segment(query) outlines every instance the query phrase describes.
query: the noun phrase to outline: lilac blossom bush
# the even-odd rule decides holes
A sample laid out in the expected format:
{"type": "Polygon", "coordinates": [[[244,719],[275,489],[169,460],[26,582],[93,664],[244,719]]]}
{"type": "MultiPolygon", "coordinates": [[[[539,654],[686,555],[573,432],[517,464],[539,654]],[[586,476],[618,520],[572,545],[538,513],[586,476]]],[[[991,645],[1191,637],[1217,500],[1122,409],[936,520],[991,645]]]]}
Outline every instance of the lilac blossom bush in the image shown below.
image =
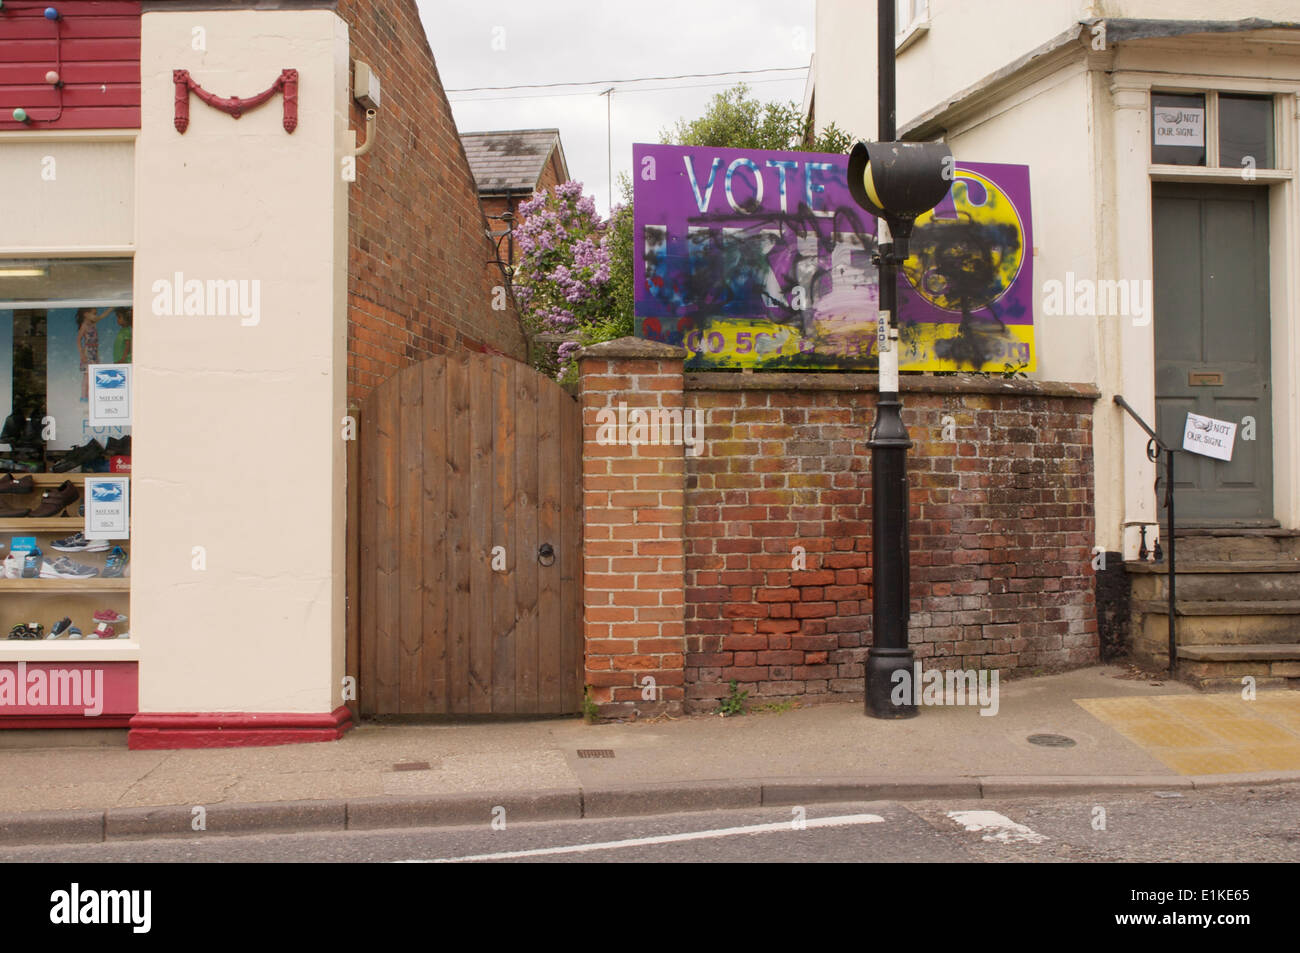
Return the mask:
{"type": "Polygon", "coordinates": [[[572,381],[576,373],[576,353],[582,343],[592,343],[592,334],[604,325],[611,311],[611,262],[606,225],[597,213],[592,197],[582,195],[582,183],[570,181],[536,194],[516,210],[522,222],[515,234],[520,257],[514,280],[514,291],[523,321],[531,337],[538,335],[566,335],[569,339],[558,342],[535,342],[532,364],[562,382],[572,381]]]}

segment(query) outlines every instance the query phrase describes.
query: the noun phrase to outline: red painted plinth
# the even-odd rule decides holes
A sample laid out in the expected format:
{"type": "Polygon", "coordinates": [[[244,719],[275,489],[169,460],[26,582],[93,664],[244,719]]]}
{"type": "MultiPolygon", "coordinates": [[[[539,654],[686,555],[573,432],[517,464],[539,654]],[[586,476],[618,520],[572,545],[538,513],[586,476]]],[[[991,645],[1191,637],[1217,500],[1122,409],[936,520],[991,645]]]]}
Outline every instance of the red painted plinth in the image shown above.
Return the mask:
{"type": "Polygon", "coordinates": [[[299,713],[252,713],[230,712],[206,713],[139,713],[130,719],[127,745],[134,750],[148,750],[279,745],[338,740],[352,725],[352,716],[345,705],[327,714],[299,713]]]}
{"type": "Polygon", "coordinates": [[[138,662],[40,661],[0,662],[0,729],[65,728],[125,728],[138,709],[138,662]]]}

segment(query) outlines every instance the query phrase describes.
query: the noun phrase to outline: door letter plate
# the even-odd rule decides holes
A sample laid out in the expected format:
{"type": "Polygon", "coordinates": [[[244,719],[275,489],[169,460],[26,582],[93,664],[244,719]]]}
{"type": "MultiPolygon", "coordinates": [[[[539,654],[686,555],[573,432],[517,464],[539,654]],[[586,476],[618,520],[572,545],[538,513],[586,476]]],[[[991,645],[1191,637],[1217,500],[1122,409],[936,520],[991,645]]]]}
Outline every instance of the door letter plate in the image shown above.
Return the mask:
{"type": "Polygon", "coordinates": [[[1188,373],[1188,386],[1223,386],[1223,373],[1215,371],[1197,372],[1193,371],[1188,373]]]}

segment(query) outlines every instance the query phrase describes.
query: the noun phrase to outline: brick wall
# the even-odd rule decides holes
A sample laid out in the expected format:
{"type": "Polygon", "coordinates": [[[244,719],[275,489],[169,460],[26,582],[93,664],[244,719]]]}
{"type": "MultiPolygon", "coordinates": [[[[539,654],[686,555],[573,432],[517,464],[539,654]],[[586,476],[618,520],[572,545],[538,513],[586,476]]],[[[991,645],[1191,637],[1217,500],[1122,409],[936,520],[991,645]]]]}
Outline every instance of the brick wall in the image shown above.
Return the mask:
{"type": "MultiPolygon", "coordinates": [[[[383,95],[376,146],[358,162],[349,211],[349,400],[358,400],[400,368],[432,355],[462,349],[495,350],[521,360],[525,357],[525,340],[512,304],[493,310],[493,289],[505,283],[498,267],[487,263],[495,257],[477,192],[414,0],[338,0],[338,13],[349,25],[352,58],[367,61],[380,77],[383,95]]],[[[364,129],[364,110],[352,104],[352,127],[364,129]]]]}
{"type": "MultiPolygon", "coordinates": [[[[702,453],[684,455],[684,700],[687,710],[712,709],[733,678],[759,702],[796,697],[806,702],[862,697],[864,657],[871,641],[871,504],[868,435],[874,415],[875,377],[870,375],[700,373],[684,375],[683,405],[708,411],[702,453]]],[[[908,457],[911,498],[911,645],[924,667],[1010,670],[1085,664],[1099,660],[1091,549],[1094,542],[1091,431],[1094,390],[1084,385],[907,375],[904,380],[904,419],[915,444],[908,457]]],[[[655,380],[655,372],[583,362],[583,399],[599,393],[601,405],[646,401],[642,380],[655,380]]],[[[588,666],[619,667],[624,645],[588,644],[588,666]]],[[[599,474],[609,493],[631,489],[611,471],[599,474]]],[[[680,447],[599,447],[600,451],[666,452],[680,447]]],[[[660,375],[680,366],[680,357],[662,357],[660,375]]],[[[618,593],[601,610],[618,610],[618,593]]],[[[640,463],[637,478],[656,475],[640,463]]]]}
{"type": "Polygon", "coordinates": [[[681,711],[683,697],[685,548],[684,526],[685,470],[683,446],[602,445],[599,441],[599,412],[623,402],[631,407],[682,408],[683,380],[679,348],[628,338],[586,348],[580,362],[583,417],[583,534],[586,660],[585,678],[593,698],[607,714],[622,708],[681,711]]]}

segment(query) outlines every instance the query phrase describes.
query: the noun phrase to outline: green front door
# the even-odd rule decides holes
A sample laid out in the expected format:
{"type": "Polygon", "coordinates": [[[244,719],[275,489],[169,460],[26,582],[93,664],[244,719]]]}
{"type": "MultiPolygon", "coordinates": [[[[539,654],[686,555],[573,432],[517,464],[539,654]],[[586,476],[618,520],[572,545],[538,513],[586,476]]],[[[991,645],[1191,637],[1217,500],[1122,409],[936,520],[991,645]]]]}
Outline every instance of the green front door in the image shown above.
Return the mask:
{"type": "Polygon", "coordinates": [[[1153,186],[1154,314],[1157,430],[1167,445],[1181,448],[1188,412],[1238,424],[1231,462],[1180,452],[1176,461],[1176,519],[1179,526],[1232,526],[1273,525],[1269,293],[1268,198],[1267,188],[1158,183],[1153,186]]]}

